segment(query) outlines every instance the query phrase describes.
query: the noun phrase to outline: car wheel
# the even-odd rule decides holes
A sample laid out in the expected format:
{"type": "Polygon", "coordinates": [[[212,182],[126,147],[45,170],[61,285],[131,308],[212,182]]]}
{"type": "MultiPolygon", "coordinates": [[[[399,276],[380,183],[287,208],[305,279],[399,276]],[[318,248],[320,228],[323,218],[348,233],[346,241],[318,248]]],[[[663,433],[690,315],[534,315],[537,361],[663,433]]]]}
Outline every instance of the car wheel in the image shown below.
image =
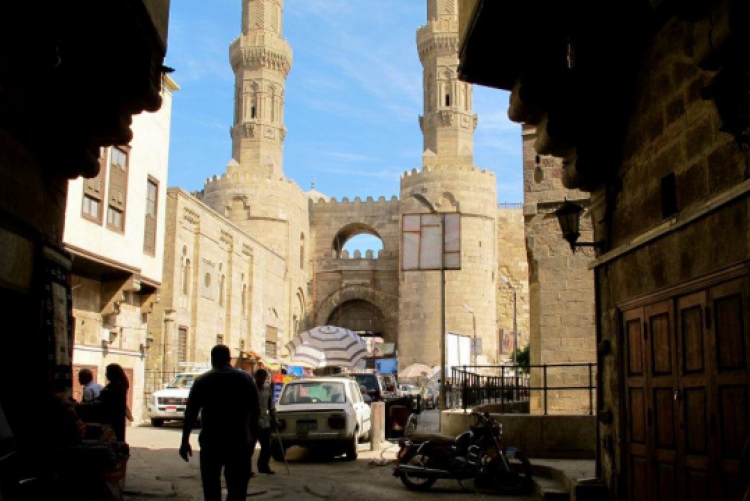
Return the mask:
{"type": "Polygon", "coordinates": [[[357,436],[358,434],[356,430],[351,440],[345,444],[345,456],[348,461],[355,461],[358,457],[358,440],[357,436]]]}
{"type": "Polygon", "coordinates": [[[271,455],[273,459],[277,462],[285,462],[285,452],[286,454],[285,448],[277,441],[271,442],[271,455]]]}
{"type": "Polygon", "coordinates": [[[152,418],[150,421],[152,426],[155,427],[162,427],[164,423],[164,420],[162,419],[156,418],[152,418]]]}

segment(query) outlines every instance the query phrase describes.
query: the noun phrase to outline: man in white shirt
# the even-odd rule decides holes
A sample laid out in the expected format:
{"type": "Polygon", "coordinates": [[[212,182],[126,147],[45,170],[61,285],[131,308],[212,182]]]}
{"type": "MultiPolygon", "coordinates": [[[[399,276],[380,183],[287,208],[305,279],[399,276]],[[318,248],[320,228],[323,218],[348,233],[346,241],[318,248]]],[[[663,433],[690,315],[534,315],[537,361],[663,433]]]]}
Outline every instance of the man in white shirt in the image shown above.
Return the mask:
{"type": "Polygon", "coordinates": [[[82,368],[78,374],[78,380],[81,386],[82,392],[82,396],[81,398],[82,402],[90,402],[98,398],[103,386],[93,381],[93,374],[91,370],[87,368],[82,368]]]}

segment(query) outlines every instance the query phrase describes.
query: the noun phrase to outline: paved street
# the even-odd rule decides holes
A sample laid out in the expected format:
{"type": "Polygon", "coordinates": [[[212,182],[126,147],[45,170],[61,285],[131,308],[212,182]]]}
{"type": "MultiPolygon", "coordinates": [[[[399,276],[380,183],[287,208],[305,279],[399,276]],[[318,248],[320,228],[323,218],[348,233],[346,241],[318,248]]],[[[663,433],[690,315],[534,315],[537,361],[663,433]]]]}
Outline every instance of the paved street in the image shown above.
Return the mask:
{"type": "MultiPolygon", "coordinates": [[[[392,464],[398,446],[389,444],[388,448],[375,452],[369,451],[369,444],[360,444],[359,460],[351,462],[341,458],[320,457],[297,447],[290,449],[288,457],[289,475],[283,463],[270,462],[277,475],[259,475],[252,479],[250,485],[252,499],[298,500],[362,501],[396,499],[463,499],[470,498],[454,480],[441,480],[428,493],[418,493],[407,490],[398,479],[392,476],[392,464]]],[[[127,439],[131,446],[131,457],[128,467],[125,501],[142,501],[165,498],[181,501],[202,500],[198,463],[197,429],[193,434],[194,456],[188,464],[181,460],[177,452],[181,431],[178,425],[165,425],[162,429],[148,426],[132,427],[127,430],[127,439]]],[[[437,422],[437,411],[423,412],[419,430],[428,432],[437,422]]],[[[474,493],[470,499],[501,499],[511,501],[531,501],[535,497],[506,497],[474,493]]]]}

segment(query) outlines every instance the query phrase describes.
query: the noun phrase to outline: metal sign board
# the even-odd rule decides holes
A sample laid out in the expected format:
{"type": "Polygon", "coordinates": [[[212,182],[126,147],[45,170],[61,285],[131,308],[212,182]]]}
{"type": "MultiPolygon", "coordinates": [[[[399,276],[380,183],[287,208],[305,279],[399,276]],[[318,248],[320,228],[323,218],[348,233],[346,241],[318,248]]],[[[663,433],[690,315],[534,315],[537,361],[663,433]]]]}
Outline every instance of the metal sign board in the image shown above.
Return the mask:
{"type": "Polygon", "coordinates": [[[420,270],[461,270],[460,237],[461,222],[460,213],[429,213],[427,214],[404,214],[402,222],[402,267],[403,271],[420,270]]]}

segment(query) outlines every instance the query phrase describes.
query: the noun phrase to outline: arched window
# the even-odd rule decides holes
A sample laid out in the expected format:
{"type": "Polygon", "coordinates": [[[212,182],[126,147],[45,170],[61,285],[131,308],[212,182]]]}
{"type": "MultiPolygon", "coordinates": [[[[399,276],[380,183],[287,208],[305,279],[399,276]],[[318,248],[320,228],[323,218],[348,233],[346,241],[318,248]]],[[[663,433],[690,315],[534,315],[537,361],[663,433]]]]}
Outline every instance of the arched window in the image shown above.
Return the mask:
{"type": "Polygon", "coordinates": [[[225,277],[223,274],[220,278],[219,283],[219,304],[220,306],[224,306],[225,293],[225,277]]]}
{"type": "Polygon", "coordinates": [[[300,236],[300,268],[303,269],[305,268],[305,237],[303,232],[300,236]]]}
{"type": "Polygon", "coordinates": [[[190,274],[191,265],[190,261],[191,260],[187,259],[183,267],[182,286],[182,291],[183,295],[189,295],[189,284],[191,273],[190,274]]]}
{"type": "Polygon", "coordinates": [[[241,305],[241,309],[243,316],[246,316],[247,312],[247,285],[243,284],[242,288],[241,305]]]}
{"type": "Polygon", "coordinates": [[[445,98],[445,106],[450,107],[451,105],[451,97],[449,93],[446,93],[445,98]]]}

